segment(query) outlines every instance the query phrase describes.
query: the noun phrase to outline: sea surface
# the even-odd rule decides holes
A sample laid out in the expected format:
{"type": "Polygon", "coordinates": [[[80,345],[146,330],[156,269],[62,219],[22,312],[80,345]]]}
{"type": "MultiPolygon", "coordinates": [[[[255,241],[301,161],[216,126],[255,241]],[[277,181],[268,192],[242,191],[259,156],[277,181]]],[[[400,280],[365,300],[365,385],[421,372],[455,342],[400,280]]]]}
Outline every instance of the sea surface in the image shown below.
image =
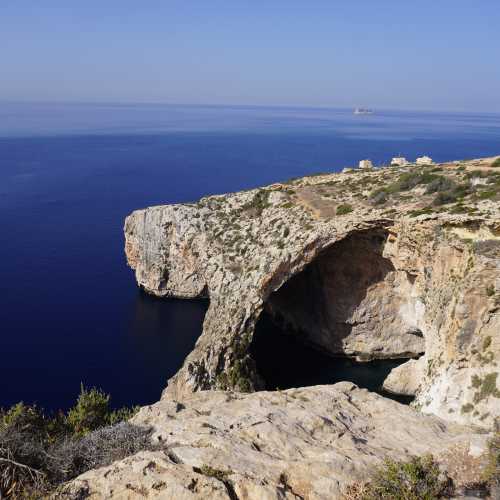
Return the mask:
{"type": "Polygon", "coordinates": [[[379,165],[400,154],[410,159],[426,154],[440,161],[500,154],[500,114],[441,114],[377,110],[373,116],[354,116],[351,109],[323,109],[101,104],[23,103],[0,103],[0,407],[22,400],[54,410],[71,406],[82,384],[99,387],[111,394],[113,406],[151,403],[158,399],[168,379],[176,372],[199,336],[207,304],[202,301],[159,300],[145,295],[136,286],[132,271],[127,267],[124,256],[123,220],[132,210],[153,205],[193,201],[207,194],[235,191],[320,171],[337,171],[367,157],[379,165]]]}

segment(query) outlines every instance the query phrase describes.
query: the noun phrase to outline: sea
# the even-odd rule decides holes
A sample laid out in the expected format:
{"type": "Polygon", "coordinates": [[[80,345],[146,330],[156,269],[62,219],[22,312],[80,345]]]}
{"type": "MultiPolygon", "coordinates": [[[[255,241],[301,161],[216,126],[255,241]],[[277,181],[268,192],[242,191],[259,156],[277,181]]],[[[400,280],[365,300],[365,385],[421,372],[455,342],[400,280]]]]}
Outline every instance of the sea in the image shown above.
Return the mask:
{"type": "MultiPolygon", "coordinates": [[[[53,412],[73,405],[82,385],[100,388],[111,395],[113,406],[147,404],[158,400],[169,378],[178,370],[200,334],[208,302],[153,298],[139,290],[125,260],[123,226],[125,217],[133,210],[154,205],[191,202],[210,194],[231,192],[317,172],[335,172],[366,158],[381,166],[395,156],[415,157],[428,154],[437,162],[500,154],[500,115],[472,113],[442,113],[378,110],[373,115],[353,116],[352,109],[99,103],[54,103],[0,102],[0,406],[6,407],[20,401],[37,404],[53,412]]],[[[365,373],[360,382],[369,388],[380,383],[377,373],[365,373]]],[[[336,374],[334,365],[324,383],[350,377],[345,368],[336,374]]]]}

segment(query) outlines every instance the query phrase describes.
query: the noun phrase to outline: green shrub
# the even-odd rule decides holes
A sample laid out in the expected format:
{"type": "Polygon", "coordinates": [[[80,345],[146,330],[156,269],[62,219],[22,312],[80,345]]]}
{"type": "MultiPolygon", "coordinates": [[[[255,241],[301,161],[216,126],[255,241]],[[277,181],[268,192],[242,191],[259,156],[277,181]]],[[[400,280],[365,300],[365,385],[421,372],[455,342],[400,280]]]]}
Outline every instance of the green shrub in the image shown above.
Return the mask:
{"type": "Polygon", "coordinates": [[[466,403],[468,404],[464,404],[461,408],[461,413],[464,414],[469,413],[474,409],[474,405],[470,403],[466,403]]]}
{"type": "Polygon", "coordinates": [[[458,204],[451,208],[450,207],[449,212],[453,214],[462,213],[466,213],[468,210],[469,209],[462,204],[460,203],[456,203],[458,204]]]}
{"type": "Polygon", "coordinates": [[[440,473],[439,468],[432,456],[425,456],[423,457],[415,457],[406,462],[400,461],[386,460],[383,466],[378,469],[367,487],[367,493],[362,496],[362,500],[433,500],[438,498],[446,491],[449,481],[440,479],[440,473]]]}
{"type": "Polygon", "coordinates": [[[0,428],[20,429],[24,429],[36,431],[39,431],[43,429],[45,424],[43,413],[36,405],[30,406],[26,405],[22,402],[19,402],[6,411],[2,413],[1,423],[0,428]]]}
{"type": "Polygon", "coordinates": [[[489,348],[492,342],[492,337],[490,336],[488,336],[484,339],[483,344],[483,351],[489,348]]]}
{"type": "Polygon", "coordinates": [[[410,190],[417,186],[422,184],[427,185],[437,181],[439,179],[446,179],[446,178],[430,172],[409,172],[401,174],[396,182],[394,182],[382,188],[373,191],[370,195],[372,203],[377,204],[385,203],[387,197],[391,194],[410,190]]]}
{"type": "Polygon", "coordinates": [[[473,400],[475,404],[485,399],[487,399],[491,396],[496,398],[500,398],[500,391],[497,389],[496,384],[498,373],[493,372],[484,376],[482,379],[476,376],[478,381],[474,381],[473,386],[480,389],[475,393],[473,400]]]}
{"type": "Polygon", "coordinates": [[[458,197],[464,197],[471,193],[472,192],[470,184],[459,184],[453,188],[453,193],[458,197]]]}
{"type": "Polygon", "coordinates": [[[434,210],[432,207],[428,206],[421,209],[416,209],[409,212],[409,216],[411,217],[415,217],[426,214],[430,214],[434,212],[434,210]]]}
{"type": "Polygon", "coordinates": [[[500,158],[497,158],[495,161],[494,160],[490,166],[496,168],[496,167],[500,167],[500,158]]]}
{"type": "Polygon", "coordinates": [[[411,172],[409,173],[405,173],[400,176],[395,187],[397,187],[397,191],[402,191],[409,190],[417,186],[420,182],[421,178],[421,173],[411,172]]]}
{"type": "Polygon", "coordinates": [[[453,188],[448,190],[442,190],[447,187],[445,182],[438,190],[438,193],[433,202],[434,205],[441,205],[456,202],[459,198],[463,198],[471,193],[471,188],[470,184],[465,184],[453,185],[453,188]]]}
{"type": "Polygon", "coordinates": [[[452,203],[453,203],[457,200],[457,196],[453,194],[454,193],[447,191],[449,192],[439,192],[433,201],[433,205],[436,206],[452,203]]]}
{"type": "Polygon", "coordinates": [[[494,190],[486,190],[479,193],[478,196],[479,199],[489,199],[495,197],[497,194],[497,190],[493,189],[494,190]]]}
{"type": "Polygon", "coordinates": [[[380,188],[375,190],[370,193],[370,198],[371,202],[375,205],[379,205],[384,203],[387,201],[388,193],[385,188],[380,188]]]}
{"type": "Polygon", "coordinates": [[[500,487],[500,433],[496,432],[492,439],[488,442],[488,464],[485,471],[484,479],[488,484],[490,488],[496,488],[500,487]]]}
{"type": "Polygon", "coordinates": [[[68,425],[72,432],[79,435],[84,435],[89,432],[104,426],[115,424],[121,421],[127,420],[133,416],[139,407],[127,408],[122,408],[112,411],[109,404],[111,396],[96,388],[86,389],[82,384],[80,393],[76,405],[69,410],[66,419],[68,425]]]}
{"type": "Polygon", "coordinates": [[[110,411],[107,420],[109,425],[114,425],[118,423],[126,421],[133,417],[139,410],[139,406],[135,406],[131,407],[123,407],[116,410],[110,411]]]}
{"type": "Polygon", "coordinates": [[[263,210],[272,205],[269,202],[270,191],[263,189],[258,189],[250,201],[241,207],[245,210],[256,212],[255,213],[260,216],[263,210]]]}
{"type": "Polygon", "coordinates": [[[74,432],[82,435],[105,425],[109,424],[109,402],[110,396],[95,388],[88,390],[82,385],[80,394],[75,406],[69,410],[67,419],[69,425],[74,432]]]}
{"type": "Polygon", "coordinates": [[[216,469],[208,465],[204,465],[195,471],[206,476],[211,477],[223,482],[227,481],[229,476],[234,473],[230,470],[224,470],[216,469]]]}
{"type": "Polygon", "coordinates": [[[30,406],[23,403],[19,403],[6,410],[0,410],[0,498],[43,498],[59,484],[72,478],[92,468],[102,466],[141,450],[150,448],[150,431],[121,421],[131,416],[135,410],[123,409],[112,412],[109,408],[109,396],[96,389],[87,390],[82,387],[82,391],[74,408],[69,411],[67,415],[61,412],[53,416],[47,415],[35,405],[30,406]],[[109,422],[116,424],[108,427],[109,422]]]}
{"type": "Polygon", "coordinates": [[[449,191],[455,187],[455,183],[450,179],[446,177],[442,176],[436,176],[436,178],[434,179],[427,185],[425,193],[428,194],[445,191],[449,191]]]}
{"type": "Polygon", "coordinates": [[[419,184],[429,184],[437,179],[442,176],[432,173],[437,169],[434,169],[430,172],[423,172],[420,177],[420,181],[419,184]]]}
{"type": "Polygon", "coordinates": [[[336,212],[337,215],[344,215],[349,213],[353,211],[353,207],[349,204],[342,204],[337,207],[336,212]]]}

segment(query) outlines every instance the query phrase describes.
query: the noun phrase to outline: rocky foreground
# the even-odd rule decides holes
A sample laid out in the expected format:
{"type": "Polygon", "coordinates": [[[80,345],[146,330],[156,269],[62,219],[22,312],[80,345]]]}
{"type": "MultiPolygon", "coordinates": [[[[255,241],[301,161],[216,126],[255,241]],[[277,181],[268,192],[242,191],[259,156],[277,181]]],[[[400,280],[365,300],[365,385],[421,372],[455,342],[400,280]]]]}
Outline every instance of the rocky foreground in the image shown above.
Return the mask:
{"type": "Polygon", "coordinates": [[[188,397],[181,403],[166,398],[151,406],[143,408],[133,420],[135,424],[154,427],[153,439],[163,445],[160,450],[142,452],[107,467],[86,473],[71,483],[70,490],[73,498],[134,498],[254,500],[277,499],[339,499],[351,484],[366,482],[368,473],[386,457],[401,459],[432,452],[459,487],[479,481],[487,435],[435,417],[426,416],[410,408],[345,382],[330,386],[318,386],[278,392],[259,392],[252,394],[204,391],[188,397]]]}
{"type": "Polygon", "coordinates": [[[145,451],[98,470],[87,472],[68,486],[75,496],[97,498],[137,498],[322,499],[341,498],[350,484],[368,482],[371,471],[387,457],[401,458],[432,453],[458,486],[479,482],[489,433],[500,418],[500,388],[498,379],[500,352],[500,163],[495,157],[427,166],[410,166],[312,176],[238,193],[206,197],[196,203],[154,207],[134,212],[125,220],[126,256],[142,289],[159,297],[208,298],[210,303],[200,338],[178,373],[169,381],[160,402],[142,409],[132,422],[152,428],[157,451],[145,451]],[[383,384],[387,391],[416,397],[410,408],[345,382],[329,386],[307,387],[271,392],[260,368],[253,335],[263,313],[305,344],[333,356],[345,356],[363,361],[388,358],[408,358],[407,362],[392,371],[383,384]]]}

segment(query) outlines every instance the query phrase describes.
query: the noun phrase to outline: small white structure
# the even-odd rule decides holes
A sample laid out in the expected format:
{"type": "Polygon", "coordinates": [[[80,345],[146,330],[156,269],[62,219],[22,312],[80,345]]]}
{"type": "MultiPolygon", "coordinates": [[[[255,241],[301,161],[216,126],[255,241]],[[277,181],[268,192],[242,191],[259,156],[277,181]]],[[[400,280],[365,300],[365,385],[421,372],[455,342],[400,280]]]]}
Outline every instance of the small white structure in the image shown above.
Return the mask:
{"type": "Polygon", "coordinates": [[[470,180],[470,184],[473,186],[482,185],[487,185],[489,180],[488,178],[472,177],[470,180]]]}
{"type": "Polygon", "coordinates": [[[427,156],[423,156],[416,159],[416,164],[419,165],[429,165],[433,164],[433,159],[427,156]]]}
{"type": "Polygon", "coordinates": [[[354,169],[350,167],[345,167],[344,169],[343,167],[342,173],[346,173],[354,171],[354,169]]]}
{"type": "Polygon", "coordinates": [[[404,166],[408,164],[409,163],[406,159],[405,157],[393,157],[391,161],[391,165],[396,166],[404,166]]]}
{"type": "Polygon", "coordinates": [[[362,169],[368,170],[369,169],[373,169],[373,165],[371,161],[367,159],[363,160],[362,159],[359,163],[359,168],[362,169]]]}

